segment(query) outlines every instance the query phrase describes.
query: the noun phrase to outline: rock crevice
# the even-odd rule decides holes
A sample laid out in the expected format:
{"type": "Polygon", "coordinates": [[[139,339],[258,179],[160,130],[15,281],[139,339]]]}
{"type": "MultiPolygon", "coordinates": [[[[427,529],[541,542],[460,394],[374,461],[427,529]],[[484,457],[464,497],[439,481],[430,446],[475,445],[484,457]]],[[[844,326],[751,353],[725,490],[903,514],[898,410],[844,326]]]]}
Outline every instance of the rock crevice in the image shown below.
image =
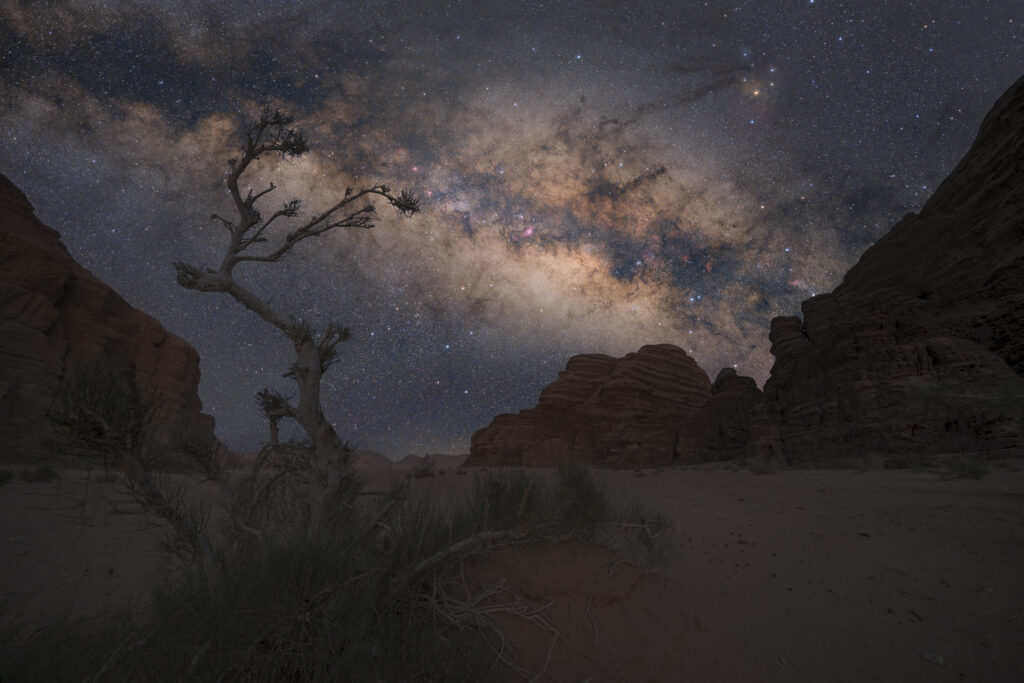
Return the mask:
{"type": "Polygon", "coordinates": [[[880,454],[1019,453],[1024,450],[1024,77],[996,102],[968,153],[917,214],[908,214],[862,255],[834,291],[802,302],[802,315],[772,319],[769,336],[775,362],[762,393],[751,380],[724,369],[712,386],[703,371],[677,347],[647,347],[622,359],[577,355],[556,382],[543,391],[539,405],[516,415],[503,415],[473,436],[469,464],[548,464],[565,457],[603,465],[634,466],[752,456],[780,457],[792,463],[880,454]]]}

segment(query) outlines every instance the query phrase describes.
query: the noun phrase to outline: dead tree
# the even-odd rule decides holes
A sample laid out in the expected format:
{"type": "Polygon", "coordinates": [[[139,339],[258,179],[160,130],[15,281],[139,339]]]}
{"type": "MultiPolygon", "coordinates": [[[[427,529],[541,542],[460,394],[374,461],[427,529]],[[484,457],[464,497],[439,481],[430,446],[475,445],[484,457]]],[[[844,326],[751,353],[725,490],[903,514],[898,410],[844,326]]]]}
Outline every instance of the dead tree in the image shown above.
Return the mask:
{"type": "Polygon", "coordinates": [[[234,268],[242,264],[265,264],[281,262],[301,241],[322,236],[338,228],[373,228],[376,215],[373,196],[383,198],[402,215],[411,215],[418,210],[418,199],[404,190],[396,195],[383,183],[356,190],[347,187],[343,196],[324,211],[299,218],[302,201],[294,197],[265,216],[256,205],[276,188],[273,183],[261,190],[240,191],[240,180],[256,161],[271,154],[293,159],[304,155],[309,149],[302,132],[293,126],[294,118],[268,106],[242,133],[243,156],[229,160],[225,183],[233,201],[235,217],[229,219],[214,213],[210,218],[221,224],[228,236],[219,268],[205,268],[176,261],[177,283],[190,290],[226,293],[286,335],[294,347],[295,359],[286,375],[297,384],[297,397],[291,400],[280,394],[261,392],[263,398],[270,398],[268,415],[275,441],[279,419],[291,419],[299,424],[311,443],[312,453],[307,467],[311,521],[315,526],[330,506],[337,502],[346,468],[346,446],[324,414],[321,405],[321,380],[325,371],[337,360],[337,345],[349,337],[348,330],[331,322],[322,332],[276,309],[237,281],[234,268]],[[267,245],[257,252],[250,250],[261,245],[267,245]]]}

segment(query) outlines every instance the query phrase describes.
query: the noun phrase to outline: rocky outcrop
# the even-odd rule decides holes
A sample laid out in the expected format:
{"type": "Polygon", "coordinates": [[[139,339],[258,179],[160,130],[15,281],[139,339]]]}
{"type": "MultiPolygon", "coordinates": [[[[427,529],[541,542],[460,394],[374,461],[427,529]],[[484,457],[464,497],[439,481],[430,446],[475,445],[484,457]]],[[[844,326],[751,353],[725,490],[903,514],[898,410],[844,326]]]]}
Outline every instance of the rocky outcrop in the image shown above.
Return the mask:
{"type": "Polygon", "coordinates": [[[1008,452],[1024,448],[1024,79],[1020,80],[997,102],[968,153],[918,214],[909,214],[865,253],[832,293],[812,298],[802,305],[803,318],[778,318],[772,322],[770,338],[776,361],[764,390],[767,411],[779,430],[781,455],[794,462],[875,452],[887,454],[972,452],[1008,452]]]}
{"type": "Polygon", "coordinates": [[[100,368],[117,372],[133,362],[141,389],[154,392],[162,402],[157,415],[156,445],[171,446],[183,433],[213,440],[214,418],[203,414],[198,396],[199,356],[188,343],[164,329],[157,321],[127,304],[122,297],[75,262],[59,239],[59,234],[39,221],[25,195],[6,177],[0,174],[0,457],[6,459],[37,458],[50,453],[54,429],[48,415],[61,382],[72,373],[100,368]]]}
{"type": "Polygon", "coordinates": [[[761,394],[753,378],[738,375],[733,368],[723,368],[713,384],[710,399],[684,423],[677,442],[675,462],[690,463],[714,460],[725,460],[749,455],[757,451],[757,444],[769,443],[771,431],[766,423],[766,413],[761,394]]]}
{"type": "Polygon", "coordinates": [[[608,467],[636,467],[669,463],[675,459],[682,426],[712,398],[712,386],[706,374],[684,351],[672,344],[646,346],[621,358],[592,354],[572,357],[557,380],[543,390],[537,406],[514,415],[499,415],[489,426],[473,434],[467,465],[549,465],[565,460],[581,460],[608,467]]]}
{"type": "Polygon", "coordinates": [[[769,335],[775,362],[762,394],[752,380],[725,369],[710,387],[705,374],[679,349],[668,346],[646,347],[621,359],[593,355],[574,357],[556,382],[544,390],[538,406],[515,415],[503,415],[474,435],[468,464],[549,464],[567,456],[601,465],[631,466],[755,456],[781,458],[793,463],[877,454],[896,456],[964,453],[1019,454],[1024,451],[1024,77],[997,102],[968,153],[918,214],[909,214],[863,255],[833,292],[804,301],[801,316],[778,317],[772,321],[769,335]]]}

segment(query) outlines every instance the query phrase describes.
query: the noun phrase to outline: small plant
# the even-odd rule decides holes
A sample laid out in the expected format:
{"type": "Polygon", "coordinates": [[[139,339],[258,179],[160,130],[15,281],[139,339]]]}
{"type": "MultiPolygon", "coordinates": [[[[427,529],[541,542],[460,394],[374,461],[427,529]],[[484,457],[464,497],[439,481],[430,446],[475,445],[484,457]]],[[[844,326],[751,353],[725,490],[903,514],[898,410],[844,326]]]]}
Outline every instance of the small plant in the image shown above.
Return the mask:
{"type": "Polygon", "coordinates": [[[481,473],[475,478],[465,509],[466,513],[479,523],[481,530],[524,528],[537,524],[543,517],[544,499],[547,493],[539,479],[520,470],[481,473]]]}
{"type": "Polygon", "coordinates": [[[560,513],[561,524],[564,529],[588,540],[593,540],[596,529],[611,519],[611,508],[606,490],[596,480],[591,470],[582,465],[574,463],[560,465],[557,470],[556,499],[561,508],[560,513]]]}
{"type": "Polygon", "coordinates": [[[642,549],[648,563],[653,565],[664,560],[667,550],[664,541],[672,532],[672,523],[666,516],[649,510],[641,504],[635,502],[629,507],[623,527],[633,532],[627,536],[633,548],[638,547],[642,549]]]}

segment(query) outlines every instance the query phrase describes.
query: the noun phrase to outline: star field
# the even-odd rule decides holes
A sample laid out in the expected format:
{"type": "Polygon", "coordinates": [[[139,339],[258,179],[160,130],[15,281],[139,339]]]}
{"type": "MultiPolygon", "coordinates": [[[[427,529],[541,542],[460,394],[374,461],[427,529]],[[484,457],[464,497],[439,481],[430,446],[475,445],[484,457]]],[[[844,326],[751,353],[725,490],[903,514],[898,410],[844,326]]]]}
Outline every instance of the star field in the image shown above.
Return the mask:
{"type": "Polygon", "coordinates": [[[189,292],[175,285],[172,261],[215,264],[225,235],[208,217],[228,205],[221,178],[238,146],[237,125],[268,101],[295,115],[313,150],[300,160],[266,160],[254,175],[278,186],[267,206],[301,196],[309,212],[326,206],[346,188],[382,182],[417,193],[423,211],[407,220],[381,206],[378,227],[304,243],[283,264],[239,266],[237,277],[278,307],[318,323],[337,320],[353,330],[340,362],[324,380],[324,407],[344,439],[389,454],[467,451],[470,434],[498,414],[528,407],[574,353],[624,354],[648,342],[683,346],[712,377],[725,365],[763,381],[771,368],[767,331],[771,317],[798,313],[800,300],[832,289],[860,254],[906,212],[917,210],[967,149],[986,111],[1024,67],[1024,7],[1016,0],[865,2],[535,2],[482,4],[467,2],[94,2],[4,3],[0,11],[0,170],[21,187],[79,262],[198,349],[202,359],[201,397],[228,446],[252,450],[266,435],[252,396],[266,385],[287,391],[288,343],[228,297],[189,292]]]}

